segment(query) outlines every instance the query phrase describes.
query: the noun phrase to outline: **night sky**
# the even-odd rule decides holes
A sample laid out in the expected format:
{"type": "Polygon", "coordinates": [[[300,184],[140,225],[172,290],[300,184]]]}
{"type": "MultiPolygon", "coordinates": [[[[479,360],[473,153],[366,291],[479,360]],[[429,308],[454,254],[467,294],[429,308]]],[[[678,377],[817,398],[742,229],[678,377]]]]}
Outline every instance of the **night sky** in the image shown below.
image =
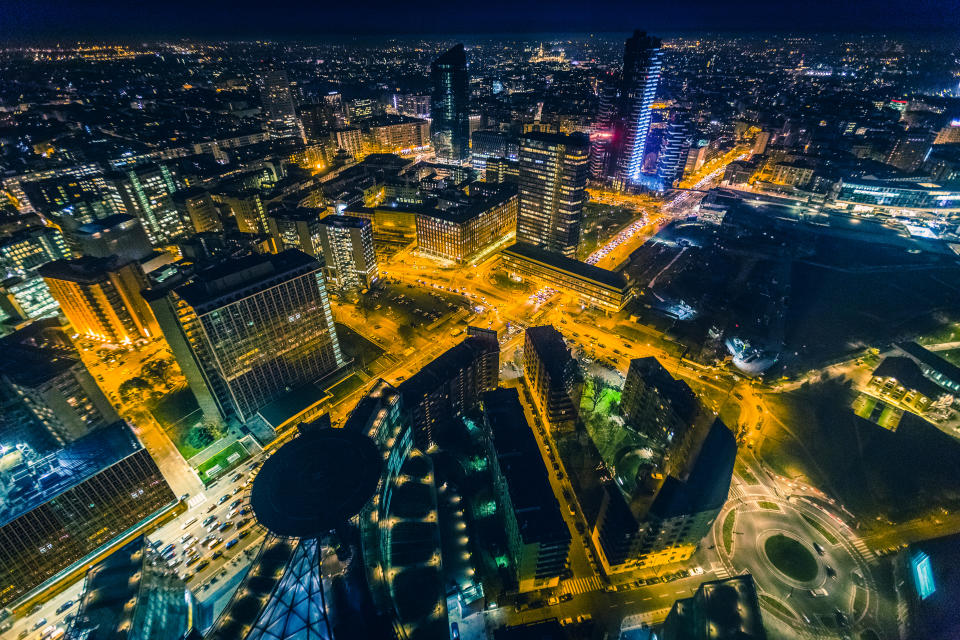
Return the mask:
{"type": "Polygon", "coordinates": [[[127,38],[176,36],[209,37],[311,38],[329,34],[421,34],[535,32],[624,32],[638,26],[654,32],[757,30],[844,31],[960,31],[960,0],[746,0],[686,0],[636,1],[561,0],[526,2],[499,0],[404,0],[365,2],[358,0],[295,2],[288,0],[101,0],[0,0],[0,38],[24,41],[54,38],[127,38]]]}

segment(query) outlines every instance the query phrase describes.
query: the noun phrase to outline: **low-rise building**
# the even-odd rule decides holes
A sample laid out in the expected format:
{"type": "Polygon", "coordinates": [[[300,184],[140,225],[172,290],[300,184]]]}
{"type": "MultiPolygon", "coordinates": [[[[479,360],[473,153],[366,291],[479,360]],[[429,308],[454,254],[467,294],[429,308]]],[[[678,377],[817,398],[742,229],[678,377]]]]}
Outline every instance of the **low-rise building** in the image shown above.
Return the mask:
{"type": "Polygon", "coordinates": [[[750,573],[738,576],[702,583],[693,596],[675,601],[664,623],[660,637],[664,640],[763,640],[767,637],[762,618],[756,587],[750,573]]]}
{"type": "Polygon", "coordinates": [[[536,282],[559,290],[575,297],[584,305],[612,312],[620,311],[633,297],[634,289],[628,279],[624,274],[607,270],[525,243],[516,243],[501,252],[504,269],[521,278],[528,278],[536,282]]]}

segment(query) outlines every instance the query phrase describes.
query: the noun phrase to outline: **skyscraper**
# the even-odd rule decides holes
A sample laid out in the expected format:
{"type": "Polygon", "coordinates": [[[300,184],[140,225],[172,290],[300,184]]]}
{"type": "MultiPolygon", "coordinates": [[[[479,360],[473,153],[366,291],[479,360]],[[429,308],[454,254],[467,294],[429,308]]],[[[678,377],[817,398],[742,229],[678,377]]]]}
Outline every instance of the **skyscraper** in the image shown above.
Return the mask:
{"type": "Polygon", "coordinates": [[[320,234],[319,239],[328,280],[338,288],[358,290],[370,287],[377,279],[379,273],[374,248],[372,223],[364,218],[342,215],[328,215],[319,221],[320,234]]]}
{"type": "Polygon", "coordinates": [[[344,365],[327,295],[321,263],[295,248],[273,255],[254,254],[228,259],[196,273],[180,283],[144,292],[165,337],[207,419],[216,422],[227,420],[246,422],[261,408],[291,388],[323,378],[344,365]]]}
{"type": "Polygon", "coordinates": [[[623,123],[621,152],[618,160],[617,177],[625,186],[639,181],[651,118],[651,109],[658,87],[661,69],[661,41],[638,30],[626,41],[620,95],[621,108],[620,113],[623,123]]]}
{"type": "Polygon", "coordinates": [[[521,138],[520,153],[519,204],[517,224],[517,241],[533,245],[574,259],[580,242],[583,206],[587,196],[585,190],[588,173],[590,142],[585,134],[564,135],[560,134],[530,133],[521,138]]]}
{"type": "Polygon", "coordinates": [[[457,44],[433,62],[431,68],[433,91],[431,98],[431,138],[438,159],[443,162],[460,163],[469,157],[469,83],[466,57],[463,44],[457,44]]]}
{"type": "Polygon", "coordinates": [[[298,119],[288,77],[285,71],[281,69],[268,69],[261,76],[262,87],[261,99],[270,130],[276,137],[283,137],[298,136],[303,138],[301,125],[298,119]]]}
{"type": "Polygon", "coordinates": [[[657,158],[655,182],[657,190],[667,190],[672,188],[682,179],[691,143],[691,126],[688,120],[680,113],[672,113],[662,138],[659,152],[657,158]]]}
{"type": "Polygon", "coordinates": [[[140,219],[151,243],[155,245],[167,244],[184,234],[186,229],[171,197],[178,187],[170,170],[166,165],[147,164],[122,172],[115,172],[105,175],[104,179],[113,192],[115,209],[119,213],[125,213],[140,219]]]}

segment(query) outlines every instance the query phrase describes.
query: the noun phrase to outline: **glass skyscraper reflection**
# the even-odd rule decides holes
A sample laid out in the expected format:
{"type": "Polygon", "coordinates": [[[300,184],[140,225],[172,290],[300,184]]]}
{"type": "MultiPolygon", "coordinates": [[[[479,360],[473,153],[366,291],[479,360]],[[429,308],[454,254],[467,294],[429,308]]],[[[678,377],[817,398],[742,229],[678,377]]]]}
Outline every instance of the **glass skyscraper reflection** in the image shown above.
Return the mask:
{"type": "Polygon", "coordinates": [[[431,140],[438,159],[443,162],[460,163],[469,157],[469,85],[466,56],[463,44],[457,44],[433,62],[431,68],[433,87],[433,93],[431,99],[431,140]]]}

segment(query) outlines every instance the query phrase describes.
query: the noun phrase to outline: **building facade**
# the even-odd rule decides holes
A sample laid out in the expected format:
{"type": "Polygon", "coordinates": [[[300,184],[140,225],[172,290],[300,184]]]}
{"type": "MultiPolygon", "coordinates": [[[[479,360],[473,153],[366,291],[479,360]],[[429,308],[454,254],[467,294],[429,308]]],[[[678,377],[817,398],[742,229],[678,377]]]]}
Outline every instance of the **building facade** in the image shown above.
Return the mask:
{"type": "Polygon", "coordinates": [[[437,157],[441,162],[460,163],[468,159],[469,155],[469,81],[465,51],[463,44],[458,44],[433,61],[431,68],[433,91],[431,98],[431,139],[437,157]]]}
{"type": "Polygon", "coordinates": [[[374,249],[373,224],[365,218],[343,215],[328,215],[319,221],[319,241],[328,283],[340,289],[357,290],[368,288],[379,279],[378,266],[374,249]]]}
{"type": "Polygon", "coordinates": [[[143,338],[153,338],[158,332],[156,321],[140,293],[147,284],[142,268],[135,262],[122,262],[114,258],[82,257],[70,260],[61,260],[45,265],[38,270],[49,288],[52,297],[59,303],[61,310],[73,327],[74,331],[91,339],[117,344],[128,344],[143,338]]]}
{"type": "Polygon", "coordinates": [[[511,388],[487,392],[483,395],[484,423],[488,437],[489,457],[499,510],[504,519],[510,556],[515,570],[519,592],[556,587],[567,563],[571,541],[571,536],[550,483],[549,473],[532,430],[526,420],[517,389],[511,388]]]}
{"type": "Polygon", "coordinates": [[[589,139],[583,134],[570,135],[531,133],[521,139],[519,158],[519,204],[517,222],[517,240],[572,258],[576,255],[580,243],[583,208],[587,198],[586,190],[589,156],[589,139]]]}
{"type": "Polygon", "coordinates": [[[149,290],[145,294],[163,332],[206,418],[215,422],[231,421],[246,422],[261,408],[284,393],[285,389],[321,379],[345,365],[334,325],[321,263],[298,250],[290,249],[275,255],[256,254],[228,259],[195,273],[185,281],[149,290]]]}
{"type": "Polygon", "coordinates": [[[85,560],[125,533],[174,505],[176,498],[151,457],[125,423],[120,422],[95,431],[53,454],[42,457],[20,446],[6,452],[4,463],[5,492],[0,509],[0,605],[5,606],[21,598],[60,572],[85,560]]]}
{"type": "Polygon", "coordinates": [[[145,164],[125,171],[107,174],[104,178],[116,200],[114,207],[117,213],[124,213],[140,219],[151,243],[156,246],[168,244],[185,234],[186,228],[173,201],[173,195],[178,188],[172,172],[165,164],[145,164]]]}
{"type": "Polygon", "coordinates": [[[573,428],[579,416],[579,407],[582,390],[582,378],[576,362],[572,357],[559,331],[549,325],[528,328],[525,333],[523,363],[525,380],[540,411],[551,426],[557,429],[568,429],[573,428]]]}
{"type": "Polygon", "coordinates": [[[447,210],[431,209],[416,213],[416,225],[417,245],[420,252],[434,257],[459,263],[466,262],[489,248],[514,236],[516,227],[518,201],[517,190],[507,185],[488,198],[481,198],[462,207],[455,207],[447,210]]]}

